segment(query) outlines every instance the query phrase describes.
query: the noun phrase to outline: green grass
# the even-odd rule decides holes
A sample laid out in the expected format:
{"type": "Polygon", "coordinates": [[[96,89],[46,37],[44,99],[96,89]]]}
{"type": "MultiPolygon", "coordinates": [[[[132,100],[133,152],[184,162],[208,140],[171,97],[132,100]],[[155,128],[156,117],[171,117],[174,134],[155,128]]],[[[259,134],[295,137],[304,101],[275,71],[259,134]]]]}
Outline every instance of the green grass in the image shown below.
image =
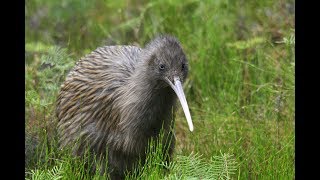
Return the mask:
{"type": "MultiPolygon", "coordinates": [[[[26,51],[25,55],[26,133],[27,154],[26,165],[26,177],[30,179],[68,179],[72,178],[89,179],[83,161],[58,150],[55,128],[54,104],[59,88],[70,68],[84,55],[102,45],[125,44],[138,44],[142,46],[156,35],[162,33],[172,34],[179,39],[189,60],[190,72],[184,87],[194,124],[194,132],[190,133],[181,108],[177,111],[176,126],[176,145],[173,162],[169,167],[170,172],[166,174],[157,166],[164,166],[153,157],[139,176],[143,179],[229,179],[295,179],[295,151],[294,147],[295,137],[294,131],[295,123],[295,47],[294,0],[270,1],[224,1],[220,0],[210,1],[191,0],[181,1],[177,0],[139,1],[126,0],[116,1],[107,0],[77,1],[66,0],[58,1],[31,0],[26,2],[25,35],[26,51]],[[220,168],[230,164],[230,169],[220,168]],[[224,172],[231,173],[225,176],[224,172]]],[[[99,175],[94,175],[94,179],[100,179],[99,175]]]]}

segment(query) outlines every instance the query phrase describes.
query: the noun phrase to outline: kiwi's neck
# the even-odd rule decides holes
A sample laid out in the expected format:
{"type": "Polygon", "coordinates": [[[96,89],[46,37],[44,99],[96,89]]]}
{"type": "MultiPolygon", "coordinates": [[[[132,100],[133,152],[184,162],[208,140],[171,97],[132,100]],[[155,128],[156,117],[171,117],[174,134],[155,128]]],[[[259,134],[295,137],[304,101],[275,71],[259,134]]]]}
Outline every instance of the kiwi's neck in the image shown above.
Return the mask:
{"type": "Polygon", "coordinates": [[[128,116],[123,120],[128,123],[122,123],[136,130],[136,132],[140,132],[142,136],[154,136],[158,134],[163,124],[165,127],[169,126],[172,120],[172,109],[175,102],[176,97],[173,91],[170,86],[162,87],[158,85],[163,82],[152,81],[152,77],[146,75],[146,74],[143,68],[142,70],[133,76],[128,83],[127,88],[127,93],[124,97],[131,103],[123,107],[127,107],[126,111],[129,112],[128,116]]]}

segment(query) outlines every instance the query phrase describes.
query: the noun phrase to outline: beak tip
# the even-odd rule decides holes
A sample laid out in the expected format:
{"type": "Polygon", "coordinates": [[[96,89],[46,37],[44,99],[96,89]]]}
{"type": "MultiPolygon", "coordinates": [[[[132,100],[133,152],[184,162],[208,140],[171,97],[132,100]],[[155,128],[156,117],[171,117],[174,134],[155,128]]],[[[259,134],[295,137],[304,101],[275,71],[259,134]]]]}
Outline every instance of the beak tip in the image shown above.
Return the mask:
{"type": "Polygon", "coordinates": [[[194,128],[193,126],[188,128],[190,129],[189,130],[192,132],[193,132],[194,128]]]}

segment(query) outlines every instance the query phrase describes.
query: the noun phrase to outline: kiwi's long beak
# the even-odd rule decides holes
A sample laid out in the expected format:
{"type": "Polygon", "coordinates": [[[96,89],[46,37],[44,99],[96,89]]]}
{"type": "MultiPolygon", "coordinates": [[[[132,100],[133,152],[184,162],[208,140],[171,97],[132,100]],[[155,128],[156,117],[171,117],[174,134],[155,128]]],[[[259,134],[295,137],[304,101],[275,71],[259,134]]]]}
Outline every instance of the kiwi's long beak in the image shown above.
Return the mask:
{"type": "Polygon", "coordinates": [[[174,79],[174,85],[167,77],[166,80],[167,82],[175,92],[178,97],[179,100],[181,104],[187,120],[189,127],[189,128],[192,133],[193,129],[193,125],[190,113],[186,99],[184,93],[183,88],[181,82],[179,78],[175,76],[174,79]]]}

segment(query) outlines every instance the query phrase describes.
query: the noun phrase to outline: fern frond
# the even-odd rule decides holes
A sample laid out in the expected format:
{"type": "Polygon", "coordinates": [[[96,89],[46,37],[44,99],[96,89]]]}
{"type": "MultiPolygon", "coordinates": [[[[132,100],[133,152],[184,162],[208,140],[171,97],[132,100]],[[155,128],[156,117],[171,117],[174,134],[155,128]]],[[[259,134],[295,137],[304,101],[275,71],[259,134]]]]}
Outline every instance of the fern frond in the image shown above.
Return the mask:
{"type": "Polygon", "coordinates": [[[222,154],[219,156],[212,156],[209,162],[204,160],[201,155],[197,154],[191,154],[188,156],[183,156],[181,155],[177,156],[176,161],[170,165],[171,170],[171,174],[166,179],[231,179],[232,175],[234,175],[237,169],[237,164],[232,155],[226,154],[222,154]]]}
{"type": "Polygon", "coordinates": [[[59,163],[59,164],[55,166],[51,169],[47,170],[42,170],[38,169],[32,170],[29,172],[26,173],[31,174],[31,178],[25,178],[28,180],[42,180],[46,179],[51,180],[57,180],[62,179],[63,168],[62,163],[59,163]]]}

